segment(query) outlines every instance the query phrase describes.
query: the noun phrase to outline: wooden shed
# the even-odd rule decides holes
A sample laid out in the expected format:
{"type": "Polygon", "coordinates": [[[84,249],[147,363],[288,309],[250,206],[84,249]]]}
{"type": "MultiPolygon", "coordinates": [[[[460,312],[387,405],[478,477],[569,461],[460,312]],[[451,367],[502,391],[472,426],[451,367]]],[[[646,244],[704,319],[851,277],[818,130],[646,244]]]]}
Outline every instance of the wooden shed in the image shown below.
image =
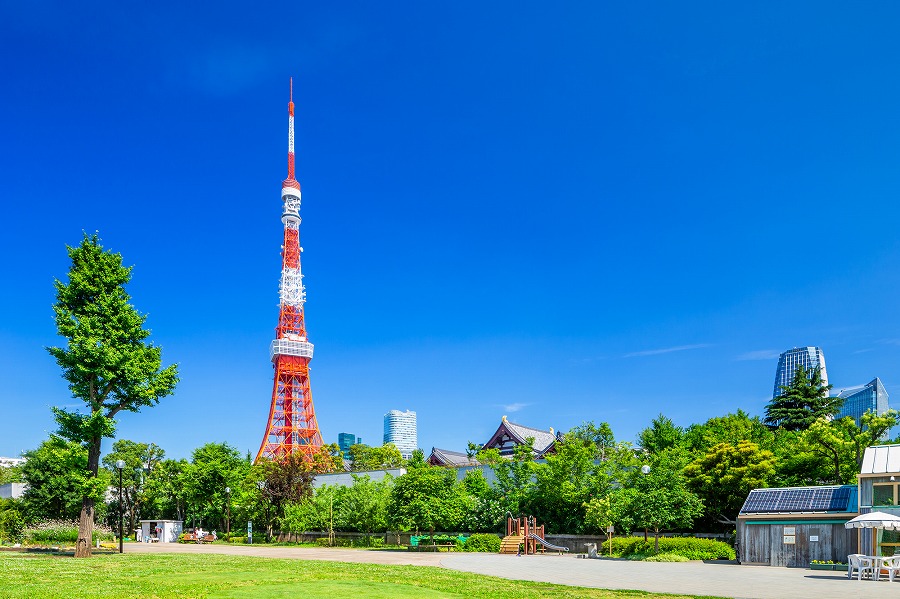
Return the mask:
{"type": "Polygon", "coordinates": [[[808,567],[812,560],[844,562],[849,554],[858,552],[858,531],[845,529],[844,524],[858,514],[857,487],[853,485],[756,489],[750,492],[738,516],[736,550],[738,559],[742,564],[799,567],[808,567]]]}

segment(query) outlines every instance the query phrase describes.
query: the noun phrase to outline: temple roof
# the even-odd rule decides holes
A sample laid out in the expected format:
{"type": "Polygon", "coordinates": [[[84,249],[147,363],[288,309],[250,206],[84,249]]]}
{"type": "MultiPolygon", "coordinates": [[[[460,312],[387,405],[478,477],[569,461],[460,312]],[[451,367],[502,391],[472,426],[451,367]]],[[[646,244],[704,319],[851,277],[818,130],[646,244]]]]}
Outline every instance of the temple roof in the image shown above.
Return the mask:
{"type": "Polygon", "coordinates": [[[428,463],[433,465],[457,467],[462,466],[472,466],[479,465],[479,462],[473,458],[471,458],[465,453],[452,451],[433,447],[431,454],[428,459],[428,463]]]}
{"type": "Polygon", "coordinates": [[[497,447],[503,444],[502,439],[508,437],[517,443],[517,445],[525,444],[528,437],[533,438],[532,449],[534,453],[540,455],[546,452],[555,442],[557,437],[552,430],[542,430],[529,427],[508,421],[504,416],[497,430],[483,447],[486,449],[497,447]]]}

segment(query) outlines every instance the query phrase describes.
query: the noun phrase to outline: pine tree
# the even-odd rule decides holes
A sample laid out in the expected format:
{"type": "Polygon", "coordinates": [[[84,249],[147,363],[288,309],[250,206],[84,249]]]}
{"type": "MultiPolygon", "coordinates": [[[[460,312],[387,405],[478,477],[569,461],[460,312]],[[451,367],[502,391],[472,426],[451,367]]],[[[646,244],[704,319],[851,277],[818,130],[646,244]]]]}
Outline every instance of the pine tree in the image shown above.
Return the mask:
{"type": "Polygon", "coordinates": [[[780,428],[793,431],[806,430],[818,419],[824,417],[830,418],[837,414],[843,402],[840,398],[827,396],[833,385],[825,385],[822,380],[820,370],[816,367],[809,372],[801,363],[796,369],[790,385],[781,387],[782,392],[767,404],[764,423],[771,428],[780,428]]]}

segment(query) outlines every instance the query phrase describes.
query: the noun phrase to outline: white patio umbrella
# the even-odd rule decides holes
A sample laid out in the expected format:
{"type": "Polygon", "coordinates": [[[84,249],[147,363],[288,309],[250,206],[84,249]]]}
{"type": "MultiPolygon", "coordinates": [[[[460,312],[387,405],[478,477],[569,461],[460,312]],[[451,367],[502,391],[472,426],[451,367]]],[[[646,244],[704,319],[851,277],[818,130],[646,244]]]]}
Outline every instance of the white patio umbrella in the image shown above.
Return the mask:
{"type": "Polygon", "coordinates": [[[880,528],[890,530],[900,530],[900,516],[883,512],[877,511],[857,516],[845,523],[845,528],[880,528]]]}

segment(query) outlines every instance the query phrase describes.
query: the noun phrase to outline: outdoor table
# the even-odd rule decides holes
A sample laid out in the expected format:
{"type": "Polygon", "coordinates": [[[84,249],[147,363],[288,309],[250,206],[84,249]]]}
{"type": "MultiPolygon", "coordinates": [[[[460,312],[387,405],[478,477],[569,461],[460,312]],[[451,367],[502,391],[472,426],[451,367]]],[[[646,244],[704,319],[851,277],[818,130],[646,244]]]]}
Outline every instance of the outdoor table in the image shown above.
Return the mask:
{"type": "Polygon", "coordinates": [[[884,560],[888,559],[892,559],[897,556],[863,556],[864,559],[868,559],[872,561],[874,572],[872,580],[878,581],[880,577],[880,573],[884,563],[884,560]]]}

